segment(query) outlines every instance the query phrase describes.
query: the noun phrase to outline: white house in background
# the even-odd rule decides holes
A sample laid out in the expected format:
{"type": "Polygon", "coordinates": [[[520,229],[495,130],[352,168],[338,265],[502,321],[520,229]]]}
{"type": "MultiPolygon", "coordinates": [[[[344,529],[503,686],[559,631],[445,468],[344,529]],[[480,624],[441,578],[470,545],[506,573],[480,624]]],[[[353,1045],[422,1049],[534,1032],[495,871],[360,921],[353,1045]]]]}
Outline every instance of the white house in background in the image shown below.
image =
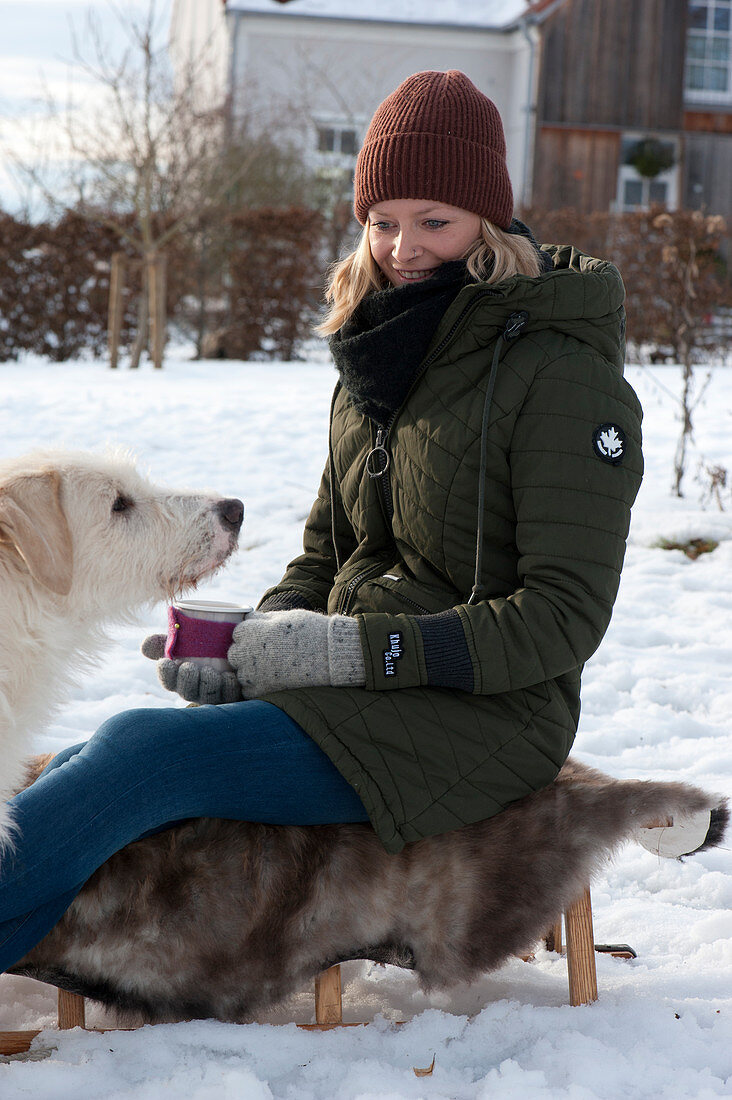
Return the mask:
{"type": "Polygon", "coordinates": [[[419,70],[461,69],[495,102],[504,120],[508,150],[508,164],[517,202],[530,201],[534,138],[537,33],[526,0],[173,0],[171,22],[171,54],[177,70],[205,54],[207,63],[201,77],[201,94],[211,104],[228,102],[234,120],[246,118],[255,129],[268,129],[302,148],[313,166],[325,172],[352,168],[367,125],[377,105],[406,77],[419,70]]]}

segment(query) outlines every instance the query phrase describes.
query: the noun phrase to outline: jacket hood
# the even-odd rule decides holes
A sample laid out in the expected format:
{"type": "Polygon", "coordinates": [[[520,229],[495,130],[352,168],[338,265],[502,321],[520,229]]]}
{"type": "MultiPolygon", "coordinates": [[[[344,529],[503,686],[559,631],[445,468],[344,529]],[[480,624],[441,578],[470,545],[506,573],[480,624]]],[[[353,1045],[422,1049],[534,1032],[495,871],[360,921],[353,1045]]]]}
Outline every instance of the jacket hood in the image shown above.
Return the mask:
{"type": "Polygon", "coordinates": [[[475,313],[471,308],[471,330],[475,333],[476,348],[492,335],[487,329],[502,329],[511,313],[524,310],[529,316],[523,333],[529,334],[533,330],[554,330],[585,343],[610,363],[622,374],[625,355],[625,334],[624,287],[619,271],[612,263],[592,257],[571,246],[543,245],[542,250],[552,261],[552,268],[536,278],[520,275],[489,286],[484,283],[471,284],[460,292],[445,316],[434,337],[433,346],[444,340],[457,318],[474,301],[475,313]]]}

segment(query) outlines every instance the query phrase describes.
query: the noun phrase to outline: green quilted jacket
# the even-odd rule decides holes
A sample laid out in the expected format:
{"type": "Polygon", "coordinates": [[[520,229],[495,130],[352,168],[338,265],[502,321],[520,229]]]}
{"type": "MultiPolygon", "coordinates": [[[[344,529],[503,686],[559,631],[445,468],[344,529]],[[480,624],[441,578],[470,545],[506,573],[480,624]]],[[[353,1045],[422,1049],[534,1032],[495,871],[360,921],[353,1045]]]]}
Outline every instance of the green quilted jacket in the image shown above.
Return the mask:
{"type": "Polygon", "coordinates": [[[624,287],[615,267],[571,248],[550,246],[554,269],[536,278],[518,276],[492,286],[480,282],[463,287],[447,309],[410,391],[385,431],[355,410],[344,388],[336,388],[331,415],[331,453],[317,499],[306,524],[303,554],[289,565],[281,583],[264,595],[262,604],[287,596],[303,607],[357,616],[366,663],[366,687],[296,689],[267,695],[310,734],[358,793],[386,850],[396,852],[406,843],[485,818],[553,779],[570,750],[579,720],[580,671],[606,632],[619,583],[630,513],[642,476],[640,403],[624,377],[624,287]]]}

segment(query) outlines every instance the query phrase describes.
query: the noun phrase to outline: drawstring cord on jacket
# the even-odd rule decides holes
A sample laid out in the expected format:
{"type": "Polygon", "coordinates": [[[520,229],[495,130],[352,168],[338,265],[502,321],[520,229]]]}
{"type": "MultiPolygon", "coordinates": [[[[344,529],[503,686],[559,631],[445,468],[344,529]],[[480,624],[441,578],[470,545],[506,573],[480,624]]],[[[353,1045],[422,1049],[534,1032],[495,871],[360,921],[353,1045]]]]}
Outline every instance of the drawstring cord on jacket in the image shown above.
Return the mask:
{"type": "Polygon", "coordinates": [[[331,521],[331,535],[336,565],[336,571],[340,570],[341,564],[338,549],[335,498],[335,485],[332,434],[332,425],[335,402],[342,383],[338,381],[334,390],[331,402],[329,418],[328,447],[328,463],[329,497],[331,521]]]}
{"type": "Polygon", "coordinates": [[[518,337],[528,321],[530,315],[525,311],[517,311],[509,316],[503,331],[499,336],[495,347],[484,402],[481,430],[481,438],[480,465],[478,491],[478,506],[474,584],[467,603],[471,604],[480,599],[487,592],[487,587],[481,583],[485,518],[484,513],[486,470],[487,466],[487,430],[499,363],[505,345],[518,337]]]}

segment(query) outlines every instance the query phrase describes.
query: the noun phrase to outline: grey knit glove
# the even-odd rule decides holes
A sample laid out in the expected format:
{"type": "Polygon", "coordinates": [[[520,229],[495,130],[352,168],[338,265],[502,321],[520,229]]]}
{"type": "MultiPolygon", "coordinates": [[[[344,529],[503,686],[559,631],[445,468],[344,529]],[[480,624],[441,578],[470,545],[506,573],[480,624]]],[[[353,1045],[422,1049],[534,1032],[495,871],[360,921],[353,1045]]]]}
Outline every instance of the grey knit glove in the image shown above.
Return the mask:
{"type": "Polygon", "coordinates": [[[167,637],[163,635],[150,635],[144,639],[141,648],[143,655],[157,662],[157,673],[162,686],[167,690],[178,694],[187,701],[202,704],[220,704],[240,701],[243,697],[235,672],[228,670],[221,671],[207,666],[200,667],[189,661],[177,661],[163,656],[167,637]]]}
{"type": "Polygon", "coordinates": [[[339,615],[328,616],[302,609],[251,614],[234,628],[232,644],[228,652],[228,661],[235,670],[244,698],[256,698],[273,691],[300,687],[364,685],[366,681],[364,661],[357,622],[353,618],[339,615]]]}

